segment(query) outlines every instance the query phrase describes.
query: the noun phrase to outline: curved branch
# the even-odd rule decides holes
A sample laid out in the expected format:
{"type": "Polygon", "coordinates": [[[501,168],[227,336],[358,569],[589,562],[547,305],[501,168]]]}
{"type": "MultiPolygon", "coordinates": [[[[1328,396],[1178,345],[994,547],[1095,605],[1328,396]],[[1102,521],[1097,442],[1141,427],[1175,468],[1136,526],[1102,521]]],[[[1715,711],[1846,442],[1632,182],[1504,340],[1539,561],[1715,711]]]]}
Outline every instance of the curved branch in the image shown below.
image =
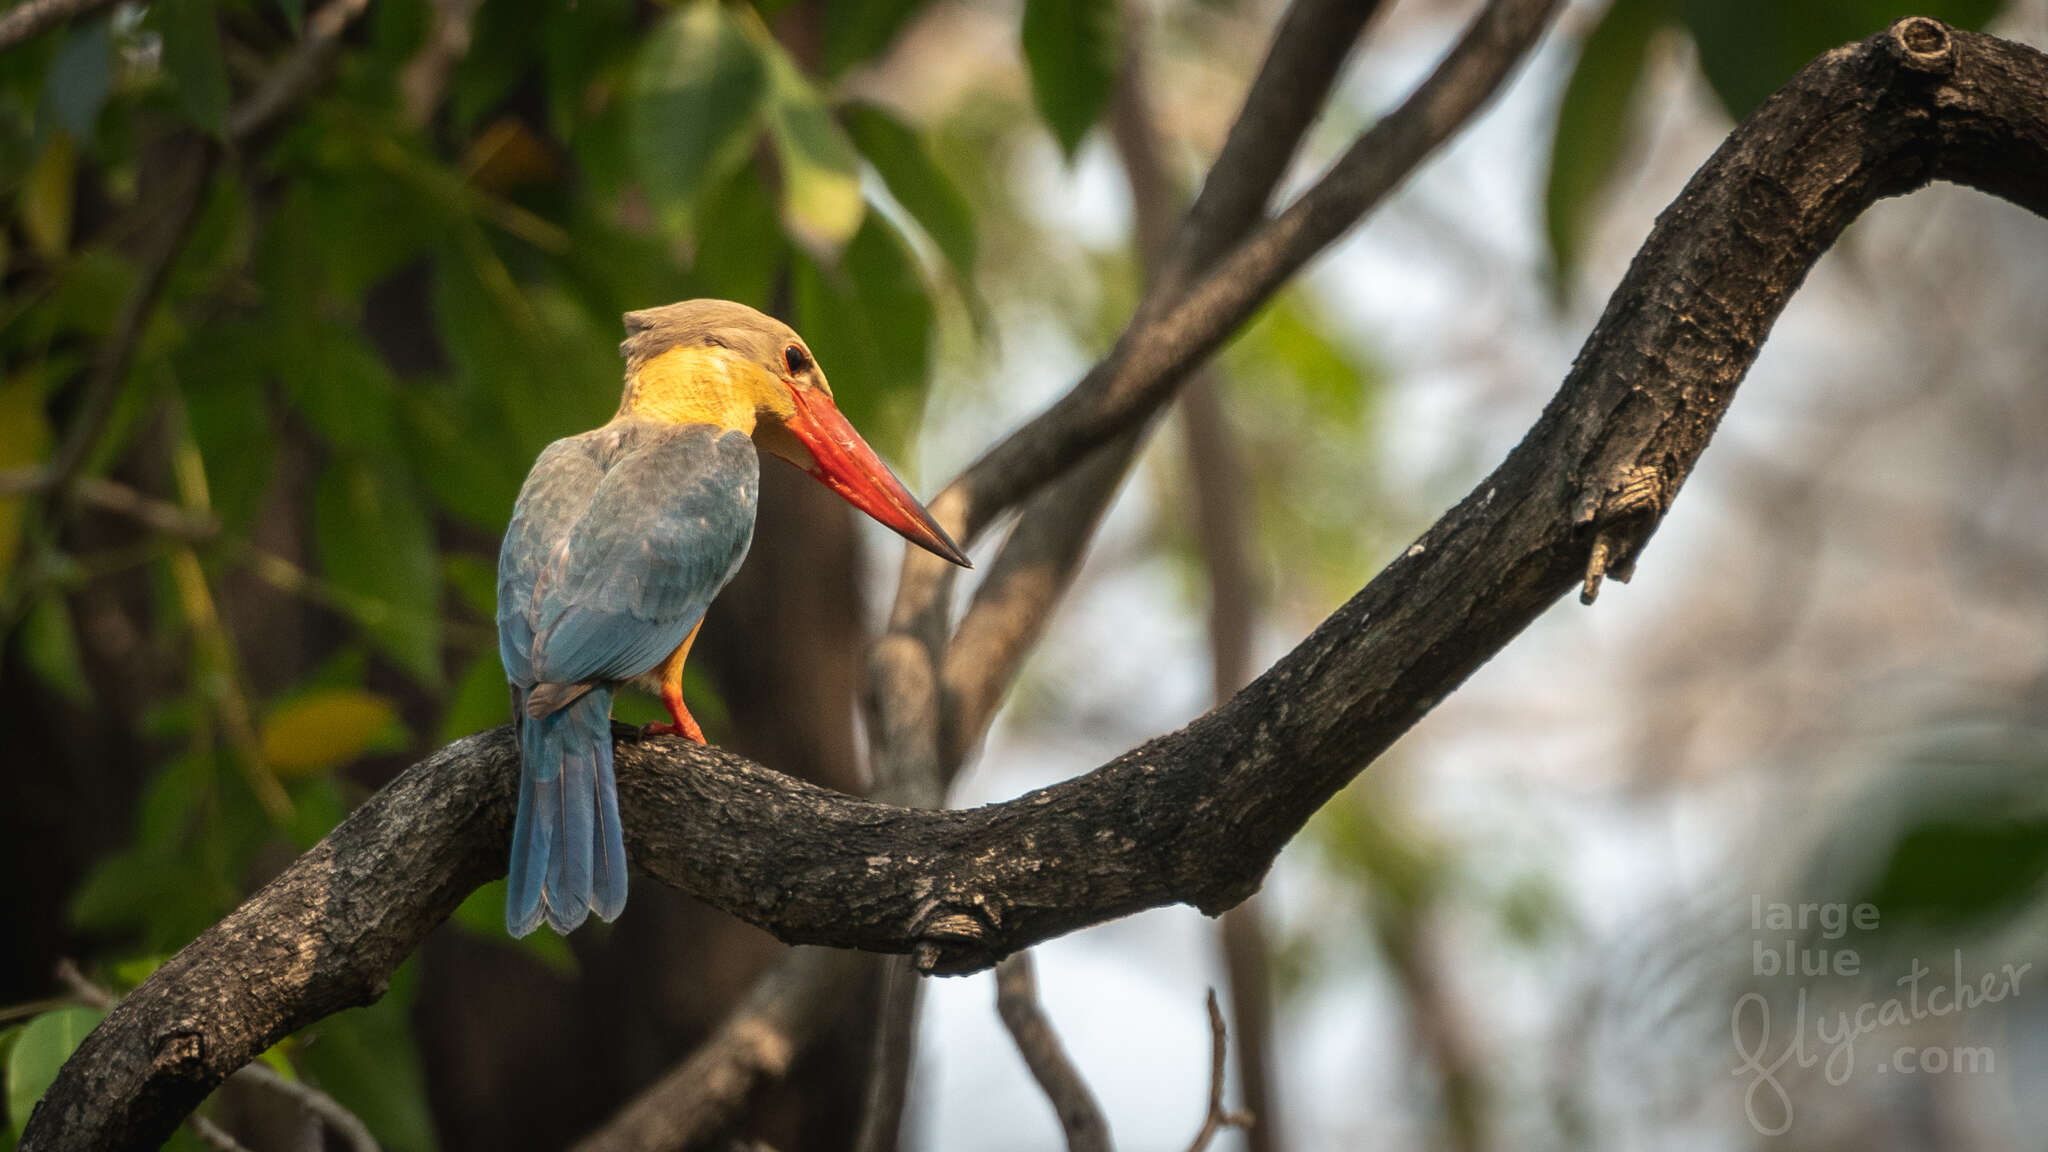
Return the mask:
{"type": "MultiPolygon", "coordinates": [[[[915,954],[930,971],[968,972],[1051,936],[1169,902],[1220,912],[1256,889],[1272,858],[1322,803],[1581,578],[1597,550],[1626,572],[1699,457],[1774,320],[1820,254],[1873,201],[1944,179],[1982,188],[2048,216],[2048,58],[2032,49],[1914,19],[1815,61],[1733,133],[1658,222],[1561,387],[1526,438],[1488,478],[1273,669],[1214,711],[1085,775],[1002,804],[961,811],[900,809],[824,791],[714,749],[624,740],[617,762],[631,853],[646,871],[794,941],[915,954]]],[[[89,1035],[28,1121],[24,1149],[153,1147],[227,1074],[287,1034],[335,1010],[374,999],[392,970],[470,890],[500,872],[513,807],[514,747],[503,729],[459,741],[407,771],[254,897],[163,966],[89,1035]]]]}
{"type": "Polygon", "coordinates": [[[25,0],[0,15],[0,52],[4,52],[68,20],[90,14],[111,6],[116,0],[25,0]]]}
{"type": "Polygon", "coordinates": [[[1107,1123],[1084,1077],[1067,1054],[1039,1001],[1033,961],[1028,951],[1005,958],[997,967],[997,1008],[1000,1017],[1031,1074],[1052,1105],[1062,1129],[1068,1152],[1111,1152],[1113,1144],[1107,1123]]]}

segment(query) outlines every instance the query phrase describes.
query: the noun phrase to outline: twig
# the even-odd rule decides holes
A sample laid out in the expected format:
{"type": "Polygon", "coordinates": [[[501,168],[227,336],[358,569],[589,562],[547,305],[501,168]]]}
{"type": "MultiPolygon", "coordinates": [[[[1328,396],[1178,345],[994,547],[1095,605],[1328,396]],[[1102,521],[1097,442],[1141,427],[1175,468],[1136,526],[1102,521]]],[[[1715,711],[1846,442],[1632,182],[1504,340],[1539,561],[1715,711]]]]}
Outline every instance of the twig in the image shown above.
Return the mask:
{"type": "Polygon", "coordinates": [[[1248,1152],[1272,1152],[1285,1146],[1277,1100],[1272,1058],[1273,1016],[1263,910],[1264,894],[1255,894],[1222,915],[1221,938],[1227,977],[1230,983],[1231,1016],[1238,1028],[1239,1084],[1246,1111],[1258,1121],[1246,1130],[1248,1152]]]}
{"type": "Polygon", "coordinates": [[[368,0],[330,0],[307,21],[305,37],[283,62],[268,74],[249,97],[230,112],[227,129],[230,138],[242,142],[266,130],[319,86],[339,53],[341,34],[368,6],[368,0]]]}
{"type": "MultiPolygon", "coordinates": [[[[132,487],[100,477],[85,476],[75,480],[74,495],[79,503],[124,516],[155,532],[189,541],[204,542],[218,536],[221,525],[214,517],[194,517],[176,504],[150,496],[132,487]]],[[[36,467],[0,471],[0,497],[45,492],[53,487],[55,478],[49,470],[36,467]]]]}
{"type": "Polygon", "coordinates": [[[76,484],[106,431],[139,341],[167,281],[172,266],[198,216],[204,189],[216,159],[215,149],[203,146],[194,160],[180,165],[164,198],[161,222],[148,239],[139,260],[142,275],[124,302],[113,333],[96,358],[79,410],[52,462],[44,488],[52,525],[62,518],[71,503],[76,484]]]}
{"type": "Polygon", "coordinates": [[[10,49],[65,21],[111,7],[117,0],[24,0],[0,15],[0,53],[10,49]]]}
{"type": "Polygon", "coordinates": [[[1113,1147],[1109,1130],[1090,1089],[1065,1052],[1039,1002],[1030,952],[1020,952],[1005,959],[996,967],[997,1010],[1032,1075],[1052,1103],[1064,1133],[1068,1152],[1108,1152],[1113,1147]]]}
{"type": "MultiPolygon", "coordinates": [[[[1271,860],[1323,803],[1578,582],[1609,493],[1646,462],[1661,465],[1662,511],[1696,465],[1770,327],[1817,259],[1866,206],[1940,178],[1984,189],[2048,216],[2048,55],[1918,18],[1816,60],[1734,131],[1660,219],[1543,415],[1495,470],[1298,647],[1222,707],[1087,774],[1002,804],[949,812],[892,808],[804,784],[722,751],[668,740],[620,741],[616,761],[629,854],[642,871],[795,942],[919,954],[932,971],[974,971],[1044,939],[1172,901],[1218,913],[1256,889],[1271,860]]],[[[377,999],[391,973],[474,888],[501,874],[514,806],[516,747],[503,727],[450,745],[389,783],[263,889],[163,965],[85,1038],[28,1122],[23,1150],[154,1148],[227,1074],[286,1035],[336,1010],[377,999]]],[[[1656,525],[1653,515],[1633,535],[1632,554],[1656,525]]]]}
{"type": "Polygon", "coordinates": [[[1225,1023],[1214,988],[1207,993],[1207,1011],[1211,1034],[1211,1063],[1207,1109],[1202,1125],[1188,1147],[1188,1152],[1204,1152],[1216,1134],[1228,1128],[1251,1129],[1257,1120],[1251,1112],[1226,1110],[1223,1105],[1223,1098],[1227,1052],[1227,1036],[1225,1023]]]}
{"type": "Polygon", "coordinates": [[[244,1065],[231,1079],[259,1086],[269,1092],[286,1097],[298,1104],[305,1112],[321,1121],[355,1152],[378,1152],[379,1146],[366,1124],[356,1115],[328,1094],[304,1082],[288,1079],[261,1061],[244,1065]]]}
{"type": "Polygon", "coordinates": [[[188,1125],[203,1144],[217,1152],[252,1152],[224,1129],[207,1117],[194,1113],[187,1121],[188,1125]]]}

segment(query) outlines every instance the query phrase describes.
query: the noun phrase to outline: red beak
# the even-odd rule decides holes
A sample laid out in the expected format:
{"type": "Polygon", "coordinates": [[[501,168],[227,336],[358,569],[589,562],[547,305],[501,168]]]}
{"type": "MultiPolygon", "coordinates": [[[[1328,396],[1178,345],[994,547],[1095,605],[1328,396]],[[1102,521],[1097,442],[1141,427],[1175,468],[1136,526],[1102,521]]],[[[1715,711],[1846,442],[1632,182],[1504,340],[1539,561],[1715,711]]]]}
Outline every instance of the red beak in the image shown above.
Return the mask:
{"type": "Polygon", "coordinates": [[[965,554],[874,452],[822,390],[792,387],[796,408],[783,425],[805,446],[813,461],[806,470],[861,511],[918,546],[963,568],[973,567],[965,554]]]}

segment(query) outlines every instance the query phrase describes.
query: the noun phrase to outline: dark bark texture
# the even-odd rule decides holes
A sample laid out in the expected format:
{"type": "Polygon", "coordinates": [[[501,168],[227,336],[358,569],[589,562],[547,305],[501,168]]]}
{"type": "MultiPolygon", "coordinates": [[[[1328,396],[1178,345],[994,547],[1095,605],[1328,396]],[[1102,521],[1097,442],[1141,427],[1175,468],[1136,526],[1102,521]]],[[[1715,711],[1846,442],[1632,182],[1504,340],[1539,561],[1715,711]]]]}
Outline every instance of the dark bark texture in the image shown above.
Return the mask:
{"type": "MultiPolygon", "coordinates": [[[[1976,187],[2048,214],[2048,56],[2008,43],[1913,19],[1815,61],[1733,133],[1658,222],[1561,387],[1525,439],[1491,475],[1280,663],[1212,712],[1085,775],[1004,803],[961,812],[895,808],[806,784],[725,752],[664,741],[621,741],[618,767],[629,849],[641,870],[792,941],[911,954],[927,972],[972,972],[1045,938],[1173,901],[1220,913],[1256,889],[1273,857],[1317,808],[1568,589],[1627,573],[1700,455],[1777,315],[1817,258],[1868,204],[1942,178],[1976,187]]],[[[405,772],[261,892],[167,963],[89,1035],[30,1119],[24,1149],[152,1148],[228,1074],[279,1039],[333,1011],[376,998],[390,972],[472,888],[502,872],[516,776],[511,740],[503,729],[459,741],[405,772]]]]}

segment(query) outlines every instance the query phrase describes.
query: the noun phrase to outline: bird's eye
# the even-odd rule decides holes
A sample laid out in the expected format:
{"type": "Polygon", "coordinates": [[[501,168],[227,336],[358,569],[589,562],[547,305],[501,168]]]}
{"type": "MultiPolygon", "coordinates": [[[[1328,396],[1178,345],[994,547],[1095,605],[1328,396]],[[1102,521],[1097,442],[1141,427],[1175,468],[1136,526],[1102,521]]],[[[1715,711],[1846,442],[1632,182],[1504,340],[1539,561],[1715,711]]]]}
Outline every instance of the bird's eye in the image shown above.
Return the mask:
{"type": "Polygon", "coordinates": [[[786,348],[784,354],[787,367],[792,375],[802,374],[810,365],[810,358],[806,351],[799,345],[792,344],[786,348]]]}

